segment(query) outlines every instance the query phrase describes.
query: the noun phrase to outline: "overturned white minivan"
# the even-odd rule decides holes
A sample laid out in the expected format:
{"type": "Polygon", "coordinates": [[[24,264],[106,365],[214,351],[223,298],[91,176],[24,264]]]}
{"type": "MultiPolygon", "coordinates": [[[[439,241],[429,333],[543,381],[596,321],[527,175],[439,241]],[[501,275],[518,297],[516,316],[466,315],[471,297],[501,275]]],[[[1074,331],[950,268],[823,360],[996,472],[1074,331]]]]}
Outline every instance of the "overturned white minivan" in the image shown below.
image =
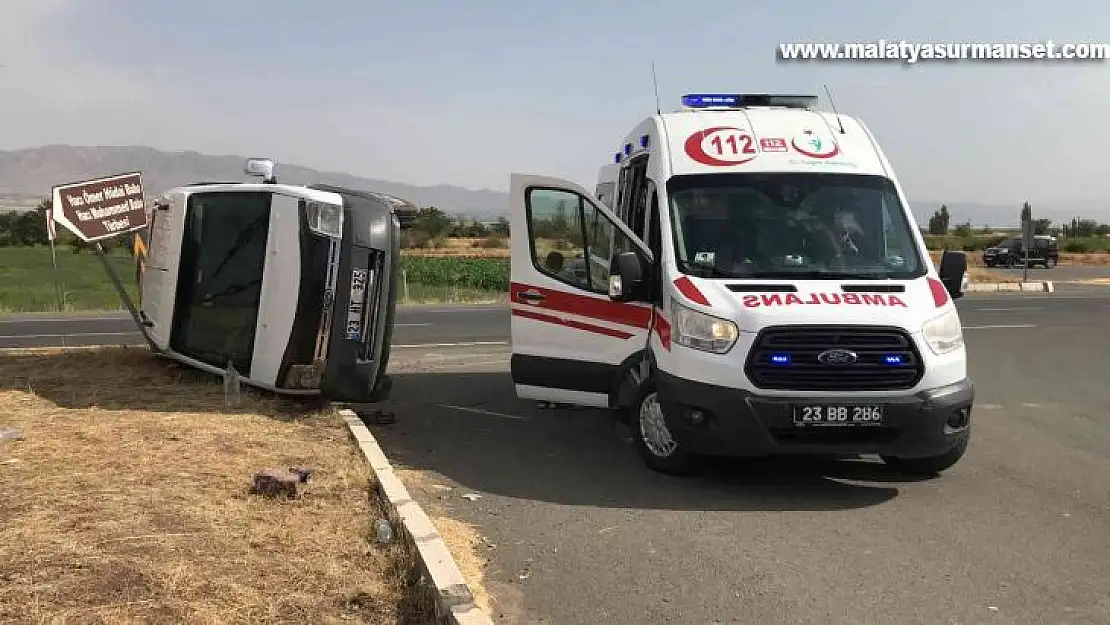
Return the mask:
{"type": "Polygon", "coordinates": [[[400,261],[399,230],[415,217],[416,207],[404,200],[383,194],[319,184],[303,186],[276,183],[272,161],[252,158],[246,172],[263,177],[260,182],[206,182],[170,189],[155,203],[142,242],[147,251],[139,257],[140,315],[145,332],[155,350],[191,366],[220,375],[232,367],[246,384],[287,395],[312,395],[350,403],[374,403],[387,399],[390,388],[387,372],[400,261]]]}
{"type": "Polygon", "coordinates": [[[685,96],[685,110],[649,116],[625,136],[611,166],[601,168],[599,191],[616,176],[612,202],[602,201],[574,183],[548,177],[512,176],[511,368],[517,394],[523,398],[618,409],[633,422],[636,446],[649,467],[670,473],[686,473],[704,455],[877,454],[894,467],[912,473],[934,474],[954,465],[967,450],[974,391],[968,375],[961,323],[953,301],[962,295],[967,258],[959,252],[945,253],[937,273],[895,174],[870,130],[857,118],[814,110],[815,96],[713,94],[685,96]]]}

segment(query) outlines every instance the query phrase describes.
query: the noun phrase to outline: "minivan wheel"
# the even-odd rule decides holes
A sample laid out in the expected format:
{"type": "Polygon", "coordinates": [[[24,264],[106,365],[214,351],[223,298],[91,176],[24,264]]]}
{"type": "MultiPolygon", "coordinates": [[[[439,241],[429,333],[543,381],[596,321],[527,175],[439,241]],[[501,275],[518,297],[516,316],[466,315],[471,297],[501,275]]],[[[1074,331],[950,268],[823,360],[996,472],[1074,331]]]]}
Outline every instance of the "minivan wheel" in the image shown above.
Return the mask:
{"type": "Polygon", "coordinates": [[[937,456],[914,458],[900,458],[888,456],[882,456],[882,460],[894,470],[909,475],[927,477],[935,476],[952,467],[964,456],[968,448],[970,437],[965,434],[952,449],[945,453],[937,456]]]}
{"type": "Polygon", "coordinates": [[[690,475],[699,468],[699,458],[683,449],[673,437],[666,423],[663,407],[653,382],[649,381],[643,384],[634,407],[633,421],[634,429],[633,442],[644,463],[653,470],[670,475],[690,475]]]}
{"type": "Polygon", "coordinates": [[[1048,258],[1044,263],[1045,269],[1049,269],[1053,268],[1056,264],[1056,260],[1052,258],[1048,258]]]}

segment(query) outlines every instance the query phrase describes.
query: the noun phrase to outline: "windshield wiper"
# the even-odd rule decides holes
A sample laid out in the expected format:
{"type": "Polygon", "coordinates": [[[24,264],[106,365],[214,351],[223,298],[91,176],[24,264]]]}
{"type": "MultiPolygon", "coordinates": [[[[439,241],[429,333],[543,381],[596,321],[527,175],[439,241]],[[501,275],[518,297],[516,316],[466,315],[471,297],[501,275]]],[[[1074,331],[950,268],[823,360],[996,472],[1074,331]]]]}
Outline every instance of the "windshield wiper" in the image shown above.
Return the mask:
{"type": "Polygon", "coordinates": [[[758,272],[744,277],[757,278],[765,278],[786,279],[790,278],[803,279],[836,279],[859,280],[881,280],[890,278],[889,274],[878,272],[841,272],[822,270],[807,270],[801,271],[758,272]]]}

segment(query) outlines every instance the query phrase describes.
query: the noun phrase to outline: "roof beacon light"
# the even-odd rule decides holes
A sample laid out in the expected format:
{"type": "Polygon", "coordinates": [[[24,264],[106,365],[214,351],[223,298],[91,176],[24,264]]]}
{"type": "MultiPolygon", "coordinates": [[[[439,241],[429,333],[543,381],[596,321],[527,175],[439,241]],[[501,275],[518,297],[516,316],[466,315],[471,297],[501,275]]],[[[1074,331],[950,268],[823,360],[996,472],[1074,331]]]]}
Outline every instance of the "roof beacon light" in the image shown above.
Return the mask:
{"type": "Polygon", "coordinates": [[[682,97],[683,107],[697,109],[708,109],[719,108],[730,109],[759,106],[766,106],[809,109],[816,104],[818,97],[813,95],[767,94],[687,94],[682,97]]]}

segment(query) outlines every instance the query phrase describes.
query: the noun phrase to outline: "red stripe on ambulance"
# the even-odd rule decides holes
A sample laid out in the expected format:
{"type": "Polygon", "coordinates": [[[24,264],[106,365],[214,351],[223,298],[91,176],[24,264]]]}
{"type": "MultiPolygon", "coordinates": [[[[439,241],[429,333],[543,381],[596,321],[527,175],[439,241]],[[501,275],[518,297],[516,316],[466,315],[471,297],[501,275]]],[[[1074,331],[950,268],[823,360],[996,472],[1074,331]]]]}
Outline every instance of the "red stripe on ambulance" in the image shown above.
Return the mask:
{"type": "Polygon", "coordinates": [[[899,297],[895,295],[844,293],[812,293],[800,296],[793,293],[772,293],[774,294],[748,295],[743,297],[743,305],[748,308],[777,306],[816,305],[827,305],[831,306],[846,305],[857,305],[887,307],[897,307],[908,308],[907,304],[899,297]]]}
{"type": "MultiPolygon", "coordinates": [[[[641,305],[611,301],[607,298],[579,295],[517,282],[512,282],[511,287],[511,301],[515,304],[525,304],[530,309],[542,311],[567,313],[645,330],[649,328],[652,313],[651,308],[641,305]],[[542,295],[542,300],[536,301],[520,296],[526,292],[534,292],[542,295]]],[[[514,313],[522,308],[513,308],[514,313]]]]}

